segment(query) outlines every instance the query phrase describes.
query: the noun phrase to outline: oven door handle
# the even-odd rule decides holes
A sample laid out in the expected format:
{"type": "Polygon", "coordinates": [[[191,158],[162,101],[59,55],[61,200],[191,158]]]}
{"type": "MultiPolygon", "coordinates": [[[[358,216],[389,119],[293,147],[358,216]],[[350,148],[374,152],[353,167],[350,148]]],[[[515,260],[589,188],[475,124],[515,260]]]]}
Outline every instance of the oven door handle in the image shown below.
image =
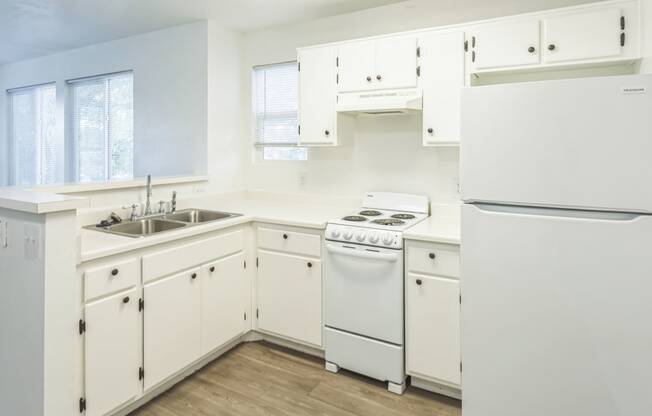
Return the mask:
{"type": "Polygon", "coordinates": [[[385,261],[390,262],[396,262],[398,259],[398,253],[385,253],[369,251],[363,251],[355,249],[349,249],[329,244],[326,245],[328,251],[332,253],[337,254],[353,257],[385,261]]]}

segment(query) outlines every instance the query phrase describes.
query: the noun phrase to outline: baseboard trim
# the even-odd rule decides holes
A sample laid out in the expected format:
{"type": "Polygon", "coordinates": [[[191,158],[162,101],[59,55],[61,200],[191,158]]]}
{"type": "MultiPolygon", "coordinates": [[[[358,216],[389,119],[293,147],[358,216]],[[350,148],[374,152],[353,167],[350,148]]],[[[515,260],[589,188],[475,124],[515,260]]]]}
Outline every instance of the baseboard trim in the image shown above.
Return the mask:
{"type": "Polygon", "coordinates": [[[415,387],[435,393],[447,396],[455,399],[462,400],[462,393],[460,389],[451,387],[436,383],[413,376],[410,376],[410,385],[415,387]]]}

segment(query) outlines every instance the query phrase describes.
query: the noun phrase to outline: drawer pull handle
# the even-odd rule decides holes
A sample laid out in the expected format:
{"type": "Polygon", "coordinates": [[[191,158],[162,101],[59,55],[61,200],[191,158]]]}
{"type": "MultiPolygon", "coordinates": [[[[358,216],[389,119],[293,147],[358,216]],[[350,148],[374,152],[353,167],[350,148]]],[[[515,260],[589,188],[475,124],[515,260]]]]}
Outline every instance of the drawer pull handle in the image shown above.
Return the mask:
{"type": "Polygon", "coordinates": [[[430,254],[429,252],[429,257],[430,259],[434,259],[436,258],[436,254],[431,252],[430,254]]]}
{"type": "Polygon", "coordinates": [[[288,239],[288,234],[283,234],[283,239],[287,239],[286,240],[288,239]]]}
{"type": "Polygon", "coordinates": [[[113,269],[111,272],[112,277],[113,276],[117,276],[119,272],[120,271],[116,268],[117,269],[113,269]]]}
{"type": "Polygon", "coordinates": [[[312,263],[310,262],[308,262],[307,265],[308,268],[312,268],[312,263]]]}
{"type": "Polygon", "coordinates": [[[127,303],[131,300],[130,299],[128,295],[126,298],[125,296],[122,300],[122,302],[126,304],[127,303]]]}
{"type": "Polygon", "coordinates": [[[421,284],[422,286],[422,281],[421,279],[417,279],[416,282],[416,284],[420,286],[421,284]]]}
{"type": "Polygon", "coordinates": [[[211,273],[215,271],[215,267],[213,266],[212,265],[209,269],[209,270],[211,273]]]}
{"type": "Polygon", "coordinates": [[[192,279],[196,279],[197,275],[196,273],[192,273],[191,276],[192,279]]]}

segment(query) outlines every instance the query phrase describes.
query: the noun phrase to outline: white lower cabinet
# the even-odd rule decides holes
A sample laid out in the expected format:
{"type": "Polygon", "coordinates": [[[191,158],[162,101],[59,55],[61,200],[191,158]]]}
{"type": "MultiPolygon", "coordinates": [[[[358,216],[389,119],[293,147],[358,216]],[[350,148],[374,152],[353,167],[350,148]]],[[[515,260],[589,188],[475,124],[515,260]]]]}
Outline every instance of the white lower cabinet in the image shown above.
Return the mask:
{"type": "Polygon", "coordinates": [[[322,283],[321,260],[295,255],[258,250],[257,302],[258,328],[263,331],[318,347],[322,346],[322,283]]]}
{"type": "Polygon", "coordinates": [[[245,332],[246,314],[249,308],[248,287],[246,283],[245,266],[245,255],[243,251],[202,267],[201,280],[201,350],[202,356],[212,351],[245,332]]]}
{"type": "Polygon", "coordinates": [[[150,389],[186,367],[200,357],[201,351],[200,306],[201,296],[200,267],[147,284],[144,288],[145,307],[144,312],[144,366],[145,370],[144,385],[145,391],[150,389]]]}
{"type": "Polygon", "coordinates": [[[104,415],[135,398],[141,393],[141,383],[139,377],[139,369],[142,365],[142,322],[139,310],[139,289],[133,289],[86,305],[85,310],[86,326],[85,339],[85,386],[86,416],[104,415]]]}
{"type": "Polygon", "coordinates": [[[459,258],[459,246],[444,244],[413,242],[407,242],[405,295],[406,293],[406,372],[414,379],[437,385],[437,389],[433,390],[444,394],[459,393],[461,382],[461,352],[459,258]],[[443,385],[443,390],[438,389],[443,385]]]}

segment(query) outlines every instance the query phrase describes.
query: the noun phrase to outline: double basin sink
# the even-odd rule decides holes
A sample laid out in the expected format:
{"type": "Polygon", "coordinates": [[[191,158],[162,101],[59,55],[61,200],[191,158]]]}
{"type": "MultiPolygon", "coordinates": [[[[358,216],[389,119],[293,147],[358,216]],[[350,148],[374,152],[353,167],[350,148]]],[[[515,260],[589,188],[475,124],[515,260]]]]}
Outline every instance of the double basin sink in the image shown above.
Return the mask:
{"type": "Polygon", "coordinates": [[[92,225],[84,227],[85,228],[118,235],[132,237],[143,237],[186,227],[229,219],[235,217],[242,215],[238,214],[224,212],[196,209],[185,209],[172,213],[155,215],[133,221],[128,221],[106,226],[98,226],[92,225]]]}

